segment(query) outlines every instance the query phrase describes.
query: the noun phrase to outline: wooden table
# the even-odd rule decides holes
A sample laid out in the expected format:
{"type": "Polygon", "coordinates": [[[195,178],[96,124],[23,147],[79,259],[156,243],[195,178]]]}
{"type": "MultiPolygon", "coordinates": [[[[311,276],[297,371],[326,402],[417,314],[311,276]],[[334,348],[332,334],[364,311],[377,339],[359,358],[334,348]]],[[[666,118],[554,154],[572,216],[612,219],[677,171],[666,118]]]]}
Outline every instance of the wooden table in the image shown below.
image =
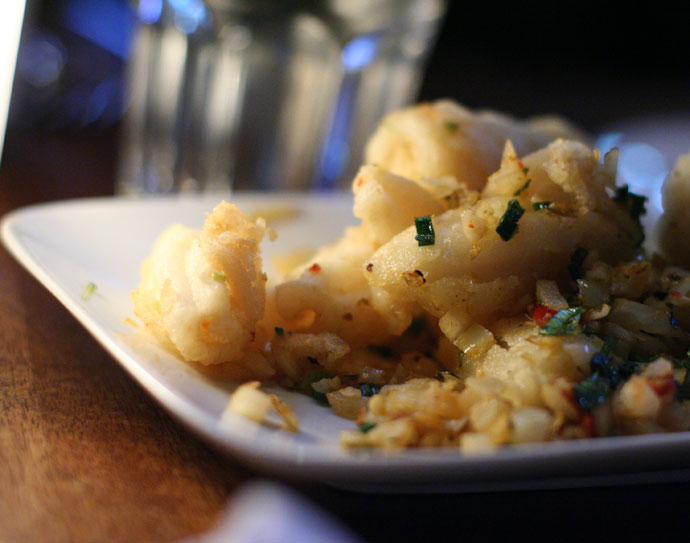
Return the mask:
{"type": "MultiPolygon", "coordinates": [[[[171,541],[203,532],[214,524],[237,488],[260,477],[209,447],[170,418],[91,337],[57,301],[1,248],[0,253],[0,542],[142,542],[171,541]]],[[[290,485],[341,519],[367,541],[490,540],[503,534],[598,540],[606,536],[687,533],[686,508],[690,502],[687,483],[679,483],[596,489],[398,496],[382,494],[360,494],[312,485],[290,485]]],[[[114,131],[73,137],[42,137],[9,133],[0,176],[0,213],[38,201],[108,194],[112,192],[115,158],[114,131]]]]}

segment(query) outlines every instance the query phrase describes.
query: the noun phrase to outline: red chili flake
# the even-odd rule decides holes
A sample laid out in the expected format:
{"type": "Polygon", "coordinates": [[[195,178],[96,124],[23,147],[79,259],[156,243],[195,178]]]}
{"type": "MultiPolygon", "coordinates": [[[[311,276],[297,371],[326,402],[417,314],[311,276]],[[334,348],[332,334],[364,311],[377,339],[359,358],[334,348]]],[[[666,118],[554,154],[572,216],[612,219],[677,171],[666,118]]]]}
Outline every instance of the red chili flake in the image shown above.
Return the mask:
{"type": "Polygon", "coordinates": [[[586,412],[582,418],[581,425],[583,429],[589,437],[596,437],[596,433],[594,425],[594,421],[592,415],[586,412]]]}
{"type": "Polygon", "coordinates": [[[363,178],[361,176],[357,178],[356,183],[356,187],[358,188],[362,186],[364,182],[363,178]]]}
{"type": "Polygon", "coordinates": [[[646,378],[649,385],[660,398],[665,397],[670,394],[675,394],[676,386],[674,379],[672,375],[666,376],[653,376],[646,378]]]}
{"type": "Polygon", "coordinates": [[[204,330],[208,330],[210,324],[208,320],[205,320],[201,322],[201,326],[204,330]]]}
{"type": "Polygon", "coordinates": [[[525,168],[524,163],[520,160],[518,158],[517,163],[521,170],[524,170],[525,168]]]}
{"type": "Polygon", "coordinates": [[[256,338],[256,333],[255,331],[251,331],[251,335],[250,333],[251,338],[251,342],[254,342],[256,338]]]}
{"type": "Polygon", "coordinates": [[[538,304],[534,309],[531,316],[538,326],[542,326],[549,322],[552,317],[558,312],[544,305],[538,304]]]}
{"type": "Polygon", "coordinates": [[[316,274],[320,272],[321,270],[321,268],[319,264],[318,263],[314,263],[308,270],[310,272],[314,274],[316,274]]]}
{"type": "Polygon", "coordinates": [[[475,225],[473,224],[469,224],[468,227],[471,228],[475,228],[475,225]]]}
{"type": "Polygon", "coordinates": [[[368,272],[372,272],[374,267],[373,263],[368,263],[366,267],[366,269],[368,272]]]}
{"type": "Polygon", "coordinates": [[[682,298],[683,296],[684,295],[680,292],[675,290],[673,290],[669,292],[670,295],[675,298],[682,298]]]}

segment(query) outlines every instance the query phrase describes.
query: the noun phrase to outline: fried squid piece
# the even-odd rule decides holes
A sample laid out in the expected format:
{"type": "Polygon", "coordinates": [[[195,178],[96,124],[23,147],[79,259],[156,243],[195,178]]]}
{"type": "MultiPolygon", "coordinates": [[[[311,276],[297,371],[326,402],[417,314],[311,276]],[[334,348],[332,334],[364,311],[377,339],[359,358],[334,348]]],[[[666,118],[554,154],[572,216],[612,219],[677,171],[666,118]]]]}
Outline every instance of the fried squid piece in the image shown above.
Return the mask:
{"type": "Polygon", "coordinates": [[[529,154],[559,137],[587,142],[587,137],[574,127],[559,119],[546,117],[523,122],[499,113],[488,111],[473,112],[451,101],[443,100],[433,103],[427,103],[391,113],[381,123],[367,145],[365,159],[366,164],[375,164],[396,174],[418,182],[428,178],[452,176],[470,189],[479,190],[483,187],[489,174],[498,169],[505,141],[511,140],[519,155],[529,154]]]}
{"type": "Polygon", "coordinates": [[[386,171],[375,165],[366,165],[361,168],[353,182],[354,202],[353,214],[362,220],[362,226],[379,245],[386,242],[395,235],[413,223],[416,216],[438,214],[446,210],[442,198],[437,197],[429,190],[417,183],[386,171]]]}
{"type": "Polygon", "coordinates": [[[678,158],[671,172],[663,184],[662,193],[664,212],[657,227],[659,245],[661,250],[671,263],[690,269],[690,223],[687,219],[687,212],[690,207],[690,152],[678,158]]]}
{"type": "Polygon", "coordinates": [[[432,244],[420,246],[414,225],[401,232],[377,250],[365,264],[365,276],[372,287],[383,289],[398,303],[402,299],[417,302],[434,316],[441,317],[452,309],[480,323],[489,323],[500,315],[510,315],[523,310],[533,293],[536,279],[567,279],[569,261],[578,247],[597,253],[606,261],[619,261],[632,258],[639,242],[639,226],[624,207],[615,203],[605,192],[611,180],[600,173],[596,155],[579,143],[557,140],[545,150],[536,152],[520,161],[508,146],[501,169],[491,179],[477,203],[447,211],[431,218],[435,237],[432,244]]]}
{"type": "Polygon", "coordinates": [[[378,310],[379,306],[393,306],[387,293],[376,288],[371,288],[363,274],[362,265],[379,245],[360,227],[349,227],[342,239],[318,251],[306,264],[295,269],[285,282],[278,285],[270,292],[271,310],[277,312],[280,320],[274,319],[289,330],[316,333],[327,331],[333,332],[353,346],[358,346],[382,342],[390,338],[391,334],[400,334],[409,324],[412,319],[406,307],[403,311],[396,307],[385,313],[378,310]]]}
{"type": "Polygon", "coordinates": [[[137,315],[157,338],[187,361],[208,365],[222,363],[251,364],[236,373],[244,377],[267,378],[275,372],[264,359],[254,343],[256,323],[263,316],[266,278],[261,269],[260,244],[267,228],[261,219],[253,224],[236,206],[222,201],[208,216],[201,231],[192,230],[182,225],[172,226],[158,238],[151,254],[142,266],[140,284],[132,295],[137,315]]]}

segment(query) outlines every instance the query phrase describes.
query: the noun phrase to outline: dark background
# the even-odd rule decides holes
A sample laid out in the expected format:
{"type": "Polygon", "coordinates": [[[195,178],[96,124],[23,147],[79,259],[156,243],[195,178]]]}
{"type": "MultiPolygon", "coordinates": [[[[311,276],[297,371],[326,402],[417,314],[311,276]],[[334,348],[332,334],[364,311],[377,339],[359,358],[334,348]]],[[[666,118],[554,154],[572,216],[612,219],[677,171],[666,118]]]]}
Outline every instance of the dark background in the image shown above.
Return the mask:
{"type": "Polygon", "coordinates": [[[447,19],[427,71],[422,98],[432,98],[448,95],[472,107],[489,107],[522,116],[559,112],[594,133],[622,119],[644,115],[681,112],[690,113],[690,68],[688,61],[690,42],[687,20],[680,14],[680,2],[630,3],[624,10],[618,2],[589,2],[562,1],[512,3],[512,7],[493,2],[451,2],[447,19]]]}
{"type": "MultiPolygon", "coordinates": [[[[511,4],[451,1],[435,50],[430,58],[419,100],[449,97],[473,108],[492,108],[521,117],[546,113],[560,113],[595,134],[620,121],[645,115],[670,114],[690,118],[690,70],[687,65],[690,48],[687,26],[677,3],[664,1],[622,9],[613,2],[524,2],[511,4]]],[[[122,75],[133,18],[127,0],[29,0],[13,95],[3,168],[29,168],[39,150],[43,160],[55,160],[52,170],[75,185],[75,197],[111,192],[117,160],[117,137],[122,108],[122,75]],[[97,160],[98,179],[87,179],[78,166],[69,157],[83,154],[86,145],[86,161],[97,160]]],[[[44,199],[59,197],[55,178],[37,181],[37,198],[44,199]]]]}

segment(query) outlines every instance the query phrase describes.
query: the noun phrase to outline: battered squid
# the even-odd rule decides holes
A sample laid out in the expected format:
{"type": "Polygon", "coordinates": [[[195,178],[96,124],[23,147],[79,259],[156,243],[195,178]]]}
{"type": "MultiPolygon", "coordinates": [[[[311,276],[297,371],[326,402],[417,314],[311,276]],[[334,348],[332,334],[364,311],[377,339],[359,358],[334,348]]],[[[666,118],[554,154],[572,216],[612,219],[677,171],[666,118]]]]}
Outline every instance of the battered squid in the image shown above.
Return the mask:
{"type": "Polygon", "coordinates": [[[236,370],[231,374],[248,378],[268,378],[276,372],[259,350],[256,326],[264,312],[266,277],[262,270],[260,243],[267,231],[263,219],[252,223],[236,206],[222,201],[208,216],[201,231],[193,230],[181,225],[170,226],[158,239],[151,254],[142,266],[140,284],[132,295],[136,313],[145,324],[147,329],[165,345],[177,352],[187,361],[208,365],[227,363],[236,370]]]}
{"type": "Polygon", "coordinates": [[[500,169],[490,177],[478,200],[432,217],[437,240],[433,246],[419,247],[414,226],[410,226],[378,249],[361,267],[371,287],[384,289],[396,303],[415,300],[431,314],[440,317],[452,309],[458,309],[479,322],[489,322],[502,315],[510,315],[521,311],[534,288],[535,280],[539,278],[557,279],[564,272],[575,249],[580,245],[597,252],[606,260],[618,261],[633,258],[641,232],[626,210],[612,201],[604,191],[613,181],[597,163],[597,157],[585,146],[577,142],[557,140],[547,147],[519,160],[512,146],[507,145],[500,169]],[[524,214],[509,241],[498,236],[497,225],[511,203],[521,203],[524,214]]]}
{"type": "Polygon", "coordinates": [[[520,157],[540,148],[558,138],[587,142],[587,136],[566,121],[555,117],[542,117],[522,122],[503,114],[492,111],[472,111],[450,100],[441,100],[433,103],[426,103],[394,112],[385,117],[367,144],[365,162],[377,165],[397,175],[419,182],[432,178],[451,176],[470,189],[479,190],[483,187],[488,176],[498,169],[505,141],[511,140],[520,157]]]}

